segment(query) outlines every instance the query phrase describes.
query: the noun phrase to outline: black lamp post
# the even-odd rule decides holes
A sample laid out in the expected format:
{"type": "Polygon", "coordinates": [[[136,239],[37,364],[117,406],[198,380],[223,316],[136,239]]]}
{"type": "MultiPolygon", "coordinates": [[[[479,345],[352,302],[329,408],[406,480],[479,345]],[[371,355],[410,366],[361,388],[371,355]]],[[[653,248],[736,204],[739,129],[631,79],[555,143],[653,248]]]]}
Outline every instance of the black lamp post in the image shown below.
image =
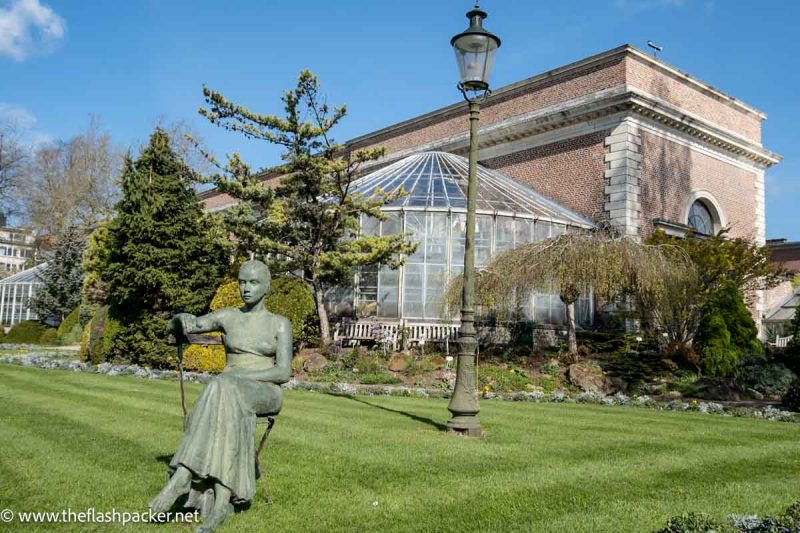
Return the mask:
{"type": "Polygon", "coordinates": [[[460,81],[458,86],[469,105],[470,127],[469,178],[468,176],[466,235],[464,258],[464,282],[462,292],[461,323],[455,389],[448,408],[452,415],[447,425],[450,432],[471,436],[481,436],[480,423],[476,416],[479,409],[475,363],[477,342],[474,324],[474,309],[475,275],[474,267],[475,247],[475,220],[477,185],[478,124],[480,105],[490,94],[488,78],[492,68],[495,54],[500,45],[500,39],[483,28],[482,23],[488,14],[481,10],[476,2],[475,8],[466,14],[471,26],[451,39],[460,72],[460,81]]]}

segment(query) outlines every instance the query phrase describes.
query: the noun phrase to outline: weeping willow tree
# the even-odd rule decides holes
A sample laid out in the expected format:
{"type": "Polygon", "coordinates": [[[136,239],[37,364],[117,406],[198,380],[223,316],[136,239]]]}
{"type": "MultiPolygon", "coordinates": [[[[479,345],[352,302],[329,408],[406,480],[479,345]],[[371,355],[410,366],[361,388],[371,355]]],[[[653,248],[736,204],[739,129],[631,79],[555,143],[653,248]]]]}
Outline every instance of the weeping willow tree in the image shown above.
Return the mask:
{"type": "MultiPolygon", "coordinates": [[[[669,288],[666,280],[681,279],[692,269],[691,263],[671,246],[646,245],[629,238],[617,236],[606,230],[592,230],[565,234],[557,237],[517,247],[495,257],[487,267],[478,273],[476,280],[476,299],[483,307],[503,314],[516,311],[531,291],[557,292],[566,307],[569,352],[577,352],[577,346],[574,304],[580,295],[593,290],[596,295],[609,300],[629,295],[641,296],[650,302],[659,300],[669,288]]],[[[458,309],[463,277],[459,277],[452,282],[446,294],[446,303],[449,309],[458,309]]]]}

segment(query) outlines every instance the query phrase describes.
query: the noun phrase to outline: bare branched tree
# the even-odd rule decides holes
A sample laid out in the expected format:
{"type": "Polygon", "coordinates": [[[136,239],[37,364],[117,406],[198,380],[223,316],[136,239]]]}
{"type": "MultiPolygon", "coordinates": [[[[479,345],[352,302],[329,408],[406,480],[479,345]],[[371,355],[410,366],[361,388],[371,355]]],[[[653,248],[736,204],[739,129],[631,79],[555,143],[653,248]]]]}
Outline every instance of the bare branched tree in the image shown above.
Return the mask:
{"type": "Polygon", "coordinates": [[[28,161],[29,153],[20,138],[20,132],[16,124],[9,120],[4,120],[0,125],[0,218],[4,218],[16,212],[16,189],[20,184],[25,167],[28,161]]]}
{"type": "Polygon", "coordinates": [[[21,197],[28,223],[41,234],[59,235],[64,228],[73,225],[88,227],[109,216],[118,194],[118,174],[122,153],[112,142],[110,135],[102,130],[97,120],[91,119],[86,131],[67,141],[60,141],[38,147],[35,151],[28,169],[24,186],[20,188],[21,197]]]}
{"type": "MultiPolygon", "coordinates": [[[[576,232],[521,246],[495,257],[491,263],[478,274],[476,285],[476,299],[488,309],[513,311],[531,290],[556,291],[566,306],[569,350],[573,354],[577,349],[574,304],[580,295],[592,290],[599,296],[610,300],[628,294],[645,294],[649,300],[657,300],[665,291],[665,274],[674,272],[675,276],[691,266],[688,259],[682,261],[678,253],[667,253],[664,246],[645,245],[629,238],[616,236],[604,230],[576,232]]],[[[447,290],[447,303],[451,309],[457,309],[463,278],[457,278],[447,290]]]]}

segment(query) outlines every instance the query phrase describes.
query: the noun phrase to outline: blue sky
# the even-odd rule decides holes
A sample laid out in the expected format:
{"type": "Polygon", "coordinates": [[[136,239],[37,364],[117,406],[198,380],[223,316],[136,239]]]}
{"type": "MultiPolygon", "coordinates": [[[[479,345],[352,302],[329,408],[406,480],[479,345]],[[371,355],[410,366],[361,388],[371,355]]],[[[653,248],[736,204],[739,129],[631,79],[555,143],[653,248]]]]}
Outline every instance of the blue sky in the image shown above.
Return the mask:
{"type": "MultiPolygon", "coordinates": [[[[261,143],[247,142],[238,135],[214,128],[197,115],[203,83],[253,110],[281,114],[280,92],[293,86],[299,69],[309,68],[319,76],[331,103],[347,103],[349,114],[335,135],[341,141],[458,101],[456,67],[448,39],[466,26],[465,12],[472,6],[468,0],[407,0],[399,2],[368,0],[290,2],[254,0],[200,1],[0,0],[0,114],[15,116],[28,127],[27,136],[33,142],[70,137],[85,127],[91,114],[97,116],[119,144],[132,147],[141,143],[159,120],[189,122],[218,156],[237,150],[256,168],[278,162],[278,151],[261,143]]],[[[491,82],[496,88],[628,42],[646,49],[647,39],[663,45],[662,59],[768,113],[763,130],[764,146],[783,155],[785,160],[767,172],[767,237],[800,240],[800,106],[797,95],[800,82],[797,35],[800,2],[764,0],[607,0],[544,2],[529,0],[485,0],[481,6],[490,13],[485,25],[503,39],[491,82]]]]}

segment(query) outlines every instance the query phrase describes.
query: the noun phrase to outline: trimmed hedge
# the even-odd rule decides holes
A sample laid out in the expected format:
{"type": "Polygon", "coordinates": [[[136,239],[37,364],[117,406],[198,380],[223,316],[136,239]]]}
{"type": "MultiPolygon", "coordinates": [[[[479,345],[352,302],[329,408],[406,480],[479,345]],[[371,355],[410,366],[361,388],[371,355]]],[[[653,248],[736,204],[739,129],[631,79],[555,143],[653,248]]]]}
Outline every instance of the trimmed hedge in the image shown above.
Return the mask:
{"type": "Polygon", "coordinates": [[[55,345],[59,344],[58,331],[56,328],[48,328],[41,335],[39,340],[39,344],[48,345],[55,345]]]}
{"type": "Polygon", "coordinates": [[[80,307],[78,306],[72,310],[58,328],[57,335],[60,342],[64,345],[71,345],[79,343],[83,329],[80,323],[80,307]]]}
{"type": "Polygon", "coordinates": [[[5,343],[20,344],[38,344],[42,336],[48,328],[39,322],[33,321],[23,321],[13,326],[4,340],[5,343]]]}

